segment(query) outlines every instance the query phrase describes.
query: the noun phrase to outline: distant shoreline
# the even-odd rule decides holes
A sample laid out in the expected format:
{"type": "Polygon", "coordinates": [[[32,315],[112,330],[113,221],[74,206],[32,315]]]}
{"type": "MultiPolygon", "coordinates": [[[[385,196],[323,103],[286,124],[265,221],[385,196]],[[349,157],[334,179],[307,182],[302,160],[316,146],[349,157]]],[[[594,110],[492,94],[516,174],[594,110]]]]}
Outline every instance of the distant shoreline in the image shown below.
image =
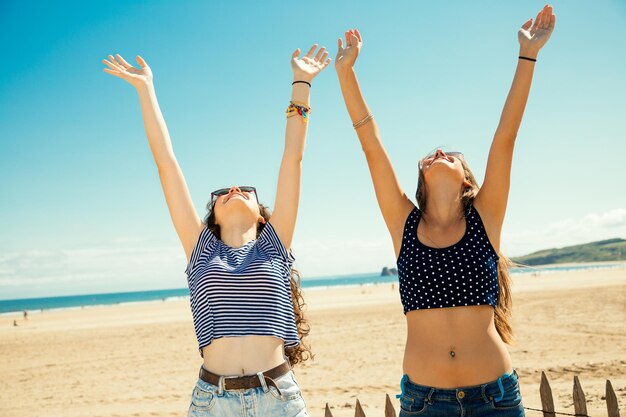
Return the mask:
{"type": "MultiPolygon", "coordinates": [[[[47,311],[79,309],[84,309],[102,306],[143,303],[176,301],[189,298],[188,288],[173,289],[91,294],[16,299],[0,300],[0,316],[21,316],[25,310],[29,314],[36,314],[47,311]]],[[[397,283],[397,275],[382,276],[378,273],[369,273],[310,278],[302,280],[302,287],[305,291],[362,286],[397,283]]],[[[626,262],[621,262],[601,261],[603,262],[551,264],[518,268],[512,268],[511,275],[531,275],[584,270],[611,269],[626,268],[626,262]]]]}

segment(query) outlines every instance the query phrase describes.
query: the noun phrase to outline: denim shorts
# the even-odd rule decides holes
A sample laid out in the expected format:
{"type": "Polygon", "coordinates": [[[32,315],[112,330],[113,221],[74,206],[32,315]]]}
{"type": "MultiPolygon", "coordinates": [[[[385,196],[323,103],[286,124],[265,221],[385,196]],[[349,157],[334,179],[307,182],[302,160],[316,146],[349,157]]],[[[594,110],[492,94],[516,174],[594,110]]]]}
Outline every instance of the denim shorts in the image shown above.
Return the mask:
{"type": "Polygon", "coordinates": [[[512,373],[506,373],[495,380],[478,385],[448,389],[438,388],[416,384],[408,379],[407,375],[402,376],[401,385],[402,393],[396,396],[400,399],[400,417],[418,416],[439,417],[477,417],[481,416],[520,417],[525,416],[523,403],[519,388],[517,372],[514,368],[512,373]]]}
{"type": "Polygon", "coordinates": [[[279,417],[309,417],[306,406],[293,372],[290,370],[286,373],[273,379],[280,391],[273,386],[267,386],[265,379],[260,379],[263,386],[254,388],[226,390],[198,378],[191,397],[191,403],[188,410],[187,417],[211,417],[215,416],[250,417],[272,416],[279,417]]]}

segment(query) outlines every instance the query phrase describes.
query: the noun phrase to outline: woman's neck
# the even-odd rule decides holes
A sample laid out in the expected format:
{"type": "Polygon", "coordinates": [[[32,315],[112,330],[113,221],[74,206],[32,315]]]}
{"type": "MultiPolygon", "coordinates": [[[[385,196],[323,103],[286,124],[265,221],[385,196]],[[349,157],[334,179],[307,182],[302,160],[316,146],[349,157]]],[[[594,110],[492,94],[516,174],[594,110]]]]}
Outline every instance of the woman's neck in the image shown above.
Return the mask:
{"type": "Polygon", "coordinates": [[[461,200],[461,195],[458,193],[451,193],[444,190],[439,192],[432,192],[428,194],[428,201],[424,210],[423,219],[431,227],[442,228],[446,228],[457,224],[459,220],[463,218],[463,208],[461,200]]]}
{"type": "Polygon", "coordinates": [[[257,238],[257,224],[248,222],[233,222],[220,225],[220,239],[227,245],[234,248],[238,248],[257,238]]]}

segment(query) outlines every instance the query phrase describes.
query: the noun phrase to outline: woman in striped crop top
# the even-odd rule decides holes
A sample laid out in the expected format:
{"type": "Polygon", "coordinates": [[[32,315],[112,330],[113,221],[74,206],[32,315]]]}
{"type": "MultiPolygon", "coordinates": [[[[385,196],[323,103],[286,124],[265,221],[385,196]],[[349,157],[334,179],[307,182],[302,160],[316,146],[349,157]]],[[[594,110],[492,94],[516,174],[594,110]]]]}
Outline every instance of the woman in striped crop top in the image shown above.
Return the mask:
{"type": "Polygon", "coordinates": [[[176,230],[187,256],[186,272],[190,294],[190,304],[199,353],[203,360],[188,410],[188,416],[236,416],[240,415],[307,416],[306,406],[291,366],[311,357],[310,349],[301,339],[309,333],[308,325],[302,314],[303,301],[297,272],[292,266],[295,259],[290,249],[299,202],[301,167],[308,125],[311,81],[331,62],[326,49],[313,45],[302,58],[298,49],[290,56],[293,75],[291,99],[286,112],[285,146],[280,167],[273,214],[259,202],[256,190],[253,186],[232,186],[214,191],[207,205],[208,213],[202,222],[193,205],[184,177],[173,152],[169,136],[157,102],[150,67],[141,57],[137,57],[140,68],[136,69],[118,55],[103,61],[110,67],[104,71],[128,81],[138,92],[149,144],[157,166],[167,205],[176,230]]]}
{"type": "Polygon", "coordinates": [[[508,269],[511,262],[500,253],[500,237],[508,196],[513,148],[529,92],[537,55],[552,33],[556,21],[551,6],[545,5],[533,23],[531,18],[518,30],[520,50],[515,76],[488,157],[484,184],[480,187],[461,152],[444,152],[440,147],[419,160],[416,205],[406,195],[398,182],[390,160],[383,146],[377,125],[361,93],[353,66],[364,42],[358,29],[345,32],[345,46],[340,38],[335,65],[346,106],[366,157],[380,210],[392,238],[398,265],[399,291],[407,323],[407,334],[401,383],[400,416],[419,415],[424,416],[463,415],[486,416],[523,416],[524,412],[518,381],[506,344],[512,342],[511,313],[511,286],[508,269]]]}

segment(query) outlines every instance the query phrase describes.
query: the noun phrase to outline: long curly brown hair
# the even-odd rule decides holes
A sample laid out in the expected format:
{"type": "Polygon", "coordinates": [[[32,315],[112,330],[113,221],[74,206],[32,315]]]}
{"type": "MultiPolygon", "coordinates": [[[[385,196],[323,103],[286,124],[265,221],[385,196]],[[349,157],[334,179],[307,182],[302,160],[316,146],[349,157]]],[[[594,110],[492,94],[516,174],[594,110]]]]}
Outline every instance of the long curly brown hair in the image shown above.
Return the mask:
{"type": "MultiPolygon", "coordinates": [[[[510,345],[514,344],[513,330],[511,325],[512,311],[511,280],[509,270],[514,264],[509,258],[503,255],[501,251],[498,251],[499,258],[498,269],[499,294],[494,316],[495,326],[500,336],[504,342],[510,345]]],[[[465,179],[472,185],[463,187],[461,198],[462,209],[466,212],[476,196],[480,188],[478,183],[468,164],[463,157],[459,157],[465,173],[465,179]]],[[[427,199],[424,174],[420,168],[419,173],[416,195],[416,199],[418,206],[423,213],[426,208],[427,199]]]]}
{"type": "MultiPolygon", "coordinates": [[[[306,304],[300,286],[301,279],[299,271],[292,266],[290,284],[292,302],[297,330],[300,341],[298,346],[285,348],[285,353],[289,360],[292,366],[303,362],[308,359],[313,359],[314,355],[311,350],[310,346],[302,340],[310,333],[310,326],[303,312],[303,308],[306,304]]],[[[221,239],[220,226],[216,223],[215,214],[213,208],[213,202],[209,201],[206,206],[207,212],[203,222],[216,237],[221,239]]],[[[270,209],[259,202],[260,215],[264,218],[266,222],[270,220],[271,214],[270,209]]],[[[257,225],[257,239],[266,224],[260,222],[257,225]]]]}

